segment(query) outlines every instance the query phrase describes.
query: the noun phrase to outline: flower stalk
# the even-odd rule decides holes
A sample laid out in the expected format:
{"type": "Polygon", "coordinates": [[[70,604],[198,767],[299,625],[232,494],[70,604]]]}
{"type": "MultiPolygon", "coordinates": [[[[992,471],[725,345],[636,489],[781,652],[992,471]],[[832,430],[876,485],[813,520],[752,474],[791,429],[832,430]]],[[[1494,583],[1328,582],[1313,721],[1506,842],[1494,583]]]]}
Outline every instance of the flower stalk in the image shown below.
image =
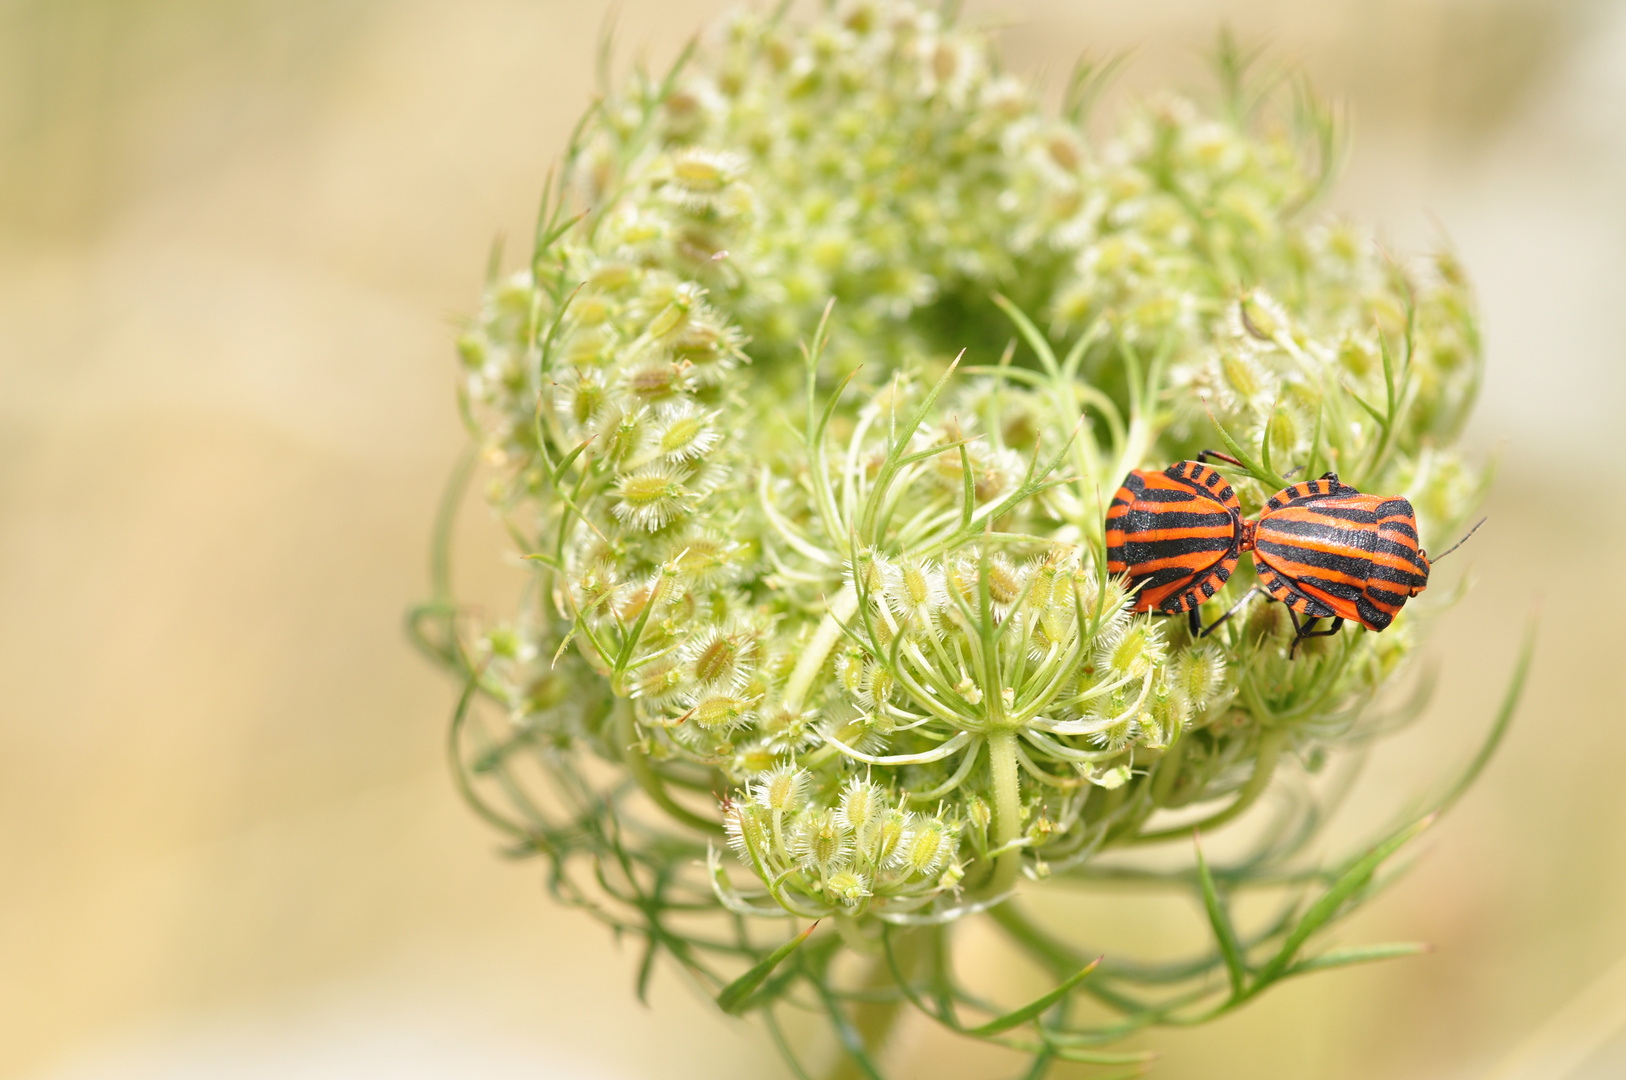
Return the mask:
{"type": "Polygon", "coordinates": [[[992,790],[994,798],[994,823],[996,831],[991,846],[996,863],[994,874],[987,888],[988,895],[997,897],[1007,893],[1015,884],[1021,868],[1021,852],[1017,846],[1020,836],[1022,815],[1017,757],[1016,734],[1013,730],[996,728],[987,736],[992,790]]]}

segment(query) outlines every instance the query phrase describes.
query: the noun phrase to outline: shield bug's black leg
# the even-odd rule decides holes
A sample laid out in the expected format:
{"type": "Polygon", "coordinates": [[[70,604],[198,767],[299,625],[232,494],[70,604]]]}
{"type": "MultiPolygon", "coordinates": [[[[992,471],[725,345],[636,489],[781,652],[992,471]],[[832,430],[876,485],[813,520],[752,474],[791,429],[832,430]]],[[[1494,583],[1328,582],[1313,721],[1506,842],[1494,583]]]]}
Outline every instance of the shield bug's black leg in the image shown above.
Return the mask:
{"type": "MultiPolygon", "coordinates": [[[[1259,590],[1257,586],[1251,588],[1224,614],[1198,633],[1193,632],[1195,637],[1206,637],[1235,614],[1259,590]]],[[[1194,617],[1193,623],[1194,627],[1198,624],[1194,617]]],[[[1192,609],[1194,616],[1196,609],[1192,609]]]]}
{"type": "Polygon", "coordinates": [[[1307,618],[1305,622],[1301,625],[1291,606],[1288,606],[1289,616],[1295,631],[1295,637],[1290,647],[1289,656],[1290,660],[1295,658],[1296,650],[1299,644],[1319,620],[1314,618],[1307,618]]]}
{"type": "Polygon", "coordinates": [[[1328,637],[1337,635],[1343,626],[1345,621],[1343,617],[1334,617],[1330,625],[1326,630],[1311,632],[1306,632],[1301,636],[1306,638],[1321,637],[1328,637]]]}
{"type": "Polygon", "coordinates": [[[1341,629],[1345,620],[1341,617],[1334,617],[1328,629],[1318,631],[1313,629],[1320,620],[1316,618],[1309,618],[1301,625],[1291,607],[1288,608],[1296,633],[1289,655],[1290,660],[1294,658],[1298,646],[1303,640],[1316,637],[1328,637],[1336,635],[1341,629]]]}

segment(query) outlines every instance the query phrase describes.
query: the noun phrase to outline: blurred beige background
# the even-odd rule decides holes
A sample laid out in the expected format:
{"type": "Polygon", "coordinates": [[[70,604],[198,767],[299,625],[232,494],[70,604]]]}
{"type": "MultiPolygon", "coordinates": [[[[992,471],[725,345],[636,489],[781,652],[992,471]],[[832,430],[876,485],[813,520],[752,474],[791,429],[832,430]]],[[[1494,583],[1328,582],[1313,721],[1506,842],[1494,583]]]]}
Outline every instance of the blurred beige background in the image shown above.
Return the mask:
{"type": "MultiPolygon", "coordinates": [[[[542,177],[588,97],[602,0],[3,0],[0,4],[0,835],[0,1074],[54,1080],[192,1077],[698,1077],[782,1075],[756,1028],[718,1017],[674,976],[658,979],[649,1011],[630,996],[635,954],[544,898],[536,865],[507,863],[451,793],[439,754],[452,688],[409,651],[398,629],[402,608],[423,594],[426,532],[439,485],[461,441],[452,405],[451,317],[473,305],[492,236],[526,232],[542,177]]],[[[1626,1075],[1626,710],[1621,703],[1626,512],[1614,466],[1626,393],[1626,7],[1579,0],[1148,0],[1002,0],[969,8],[1003,14],[1010,65],[1060,81],[1076,53],[1138,47],[1128,88],[1197,80],[1196,54],[1223,20],[1302,63],[1356,115],[1355,155],[1336,205],[1377,220],[1401,246],[1449,232],[1481,286],[1491,368],[1474,441],[1507,448],[1489,525],[1462,556],[1479,587],[1436,628],[1442,692],[1425,721],[1379,753],[1366,778],[1373,805],[1405,799],[1466,753],[1492,711],[1527,612],[1542,598],[1542,642],[1519,726],[1480,786],[1438,830],[1413,874],[1341,934],[1341,941],[1427,938],[1432,956],[1292,984],[1214,1028],[1156,1037],[1168,1078],[1602,1078],[1626,1075]]],[[[620,50],[662,60],[723,3],[621,0],[620,50]]],[[[901,1076],[997,1076],[996,1063],[921,1043],[901,1076]]],[[[464,581],[501,593],[512,571],[470,555],[464,581]]]]}

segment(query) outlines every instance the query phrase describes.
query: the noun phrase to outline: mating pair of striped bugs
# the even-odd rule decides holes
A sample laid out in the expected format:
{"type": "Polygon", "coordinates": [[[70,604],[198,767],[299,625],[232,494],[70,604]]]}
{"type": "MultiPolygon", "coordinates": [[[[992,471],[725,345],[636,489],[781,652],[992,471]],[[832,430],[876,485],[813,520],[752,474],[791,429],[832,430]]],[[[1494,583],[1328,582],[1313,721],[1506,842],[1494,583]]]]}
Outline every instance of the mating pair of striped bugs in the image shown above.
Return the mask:
{"type": "Polygon", "coordinates": [[[1289,657],[1306,638],[1335,635],[1349,619],[1375,632],[1387,628],[1403,605],[1427,586],[1431,563],[1419,544],[1414,508],[1406,498],[1369,495],[1341,482],[1335,473],[1289,486],[1270,498],[1256,521],[1244,521],[1233,487],[1205,461],[1210,458],[1241,465],[1225,455],[1203,450],[1196,461],[1182,461],[1162,471],[1136,470],[1129,474],[1108,507],[1105,532],[1109,572],[1127,574],[1136,612],[1188,613],[1192,637],[1206,636],[1232,616],[1258,589],[1287,606],[1296,634],[1289,657]],[[1253,553],[1258,584],[1221,617],[1203,628],[1198,609],[1226,583],[1244,551],[1253,553]],[[1327,630],[1315,629],[1322,618],[1333,619],[1327,630]]]}

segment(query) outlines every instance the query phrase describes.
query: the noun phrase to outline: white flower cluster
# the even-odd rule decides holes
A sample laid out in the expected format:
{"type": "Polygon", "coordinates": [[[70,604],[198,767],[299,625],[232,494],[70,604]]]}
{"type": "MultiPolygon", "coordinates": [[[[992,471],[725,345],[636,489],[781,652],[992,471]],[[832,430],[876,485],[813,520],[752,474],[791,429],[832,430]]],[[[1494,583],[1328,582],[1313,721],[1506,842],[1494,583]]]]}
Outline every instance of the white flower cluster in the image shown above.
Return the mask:
{"type": "MultiPolygon", "coordinates": [[[[1074,119],[1046,117],[1021,83],[999,72],[985,39],[912,2],[876,0],[830,10],[803,27],[758,12],[732,16],[695,63],[661,82],[644,76],[595,106],[569,156],[567,198],[552,204],[527,267],[494,283],[460,341],[467,415],[496,474],[487,495],[535,572],[536,592],[515,627],[492,632],[485,676],[521,724],[550,732],[550,752],[582,746],[629,769],[663,807],[676,806],[662,785],[723,793],[730,841],[781,910],[944,918],[965,890],[987,897],[1137,835],[1158,810],[1233,793],[1282,731],[1306,752],[1340,732],[1407,651],[1406,629],[1316,641],[1289,662],[1278,606],[1262,603],[1204,643],[1174,624],[1128,613],[1122,588],[1104,573],[1101,516],[1125,469],[1172,463],[1215,441],[1209,414],[1278,469],[1335,468],[1363,488],[1410,495],[1429,530],[1453,529],[1478,492],[1478,477],[1448,450],[1478,385],[1478,346],[1467,285],[1452,258],[1398,262],[1355,225],[1305,215],[1332,164],[1326,116],[1312,107],[1277,124],[1268,102],[1158,100],[1135,111],[1118,137],[1097,146],[1074,119]]],[[[752,898],[714,872],[722,903],[759,912],[752,898]]],[[[1244,504],[1271,494],[1238,475],[1244,504]]]]}
{"type": "MultiPolygon", "coordinates": [[[[730,845],[768,882],[774,899],[791,912],[812,917],[833,913],[860,915],[878,900],[895,913],[920,907],[939,891],[954,888],[964,873],[957,861],[958,830],[938,816],[903,809],[889,793],[866,777],[849,779],[832,801],[820,803],[807,797],[811,774],[785,763],[753,780],[746,798],[726,804],[724,818],[730,845]]],[[[725,893],[736,908],[743,902],[725,893]]]]}

